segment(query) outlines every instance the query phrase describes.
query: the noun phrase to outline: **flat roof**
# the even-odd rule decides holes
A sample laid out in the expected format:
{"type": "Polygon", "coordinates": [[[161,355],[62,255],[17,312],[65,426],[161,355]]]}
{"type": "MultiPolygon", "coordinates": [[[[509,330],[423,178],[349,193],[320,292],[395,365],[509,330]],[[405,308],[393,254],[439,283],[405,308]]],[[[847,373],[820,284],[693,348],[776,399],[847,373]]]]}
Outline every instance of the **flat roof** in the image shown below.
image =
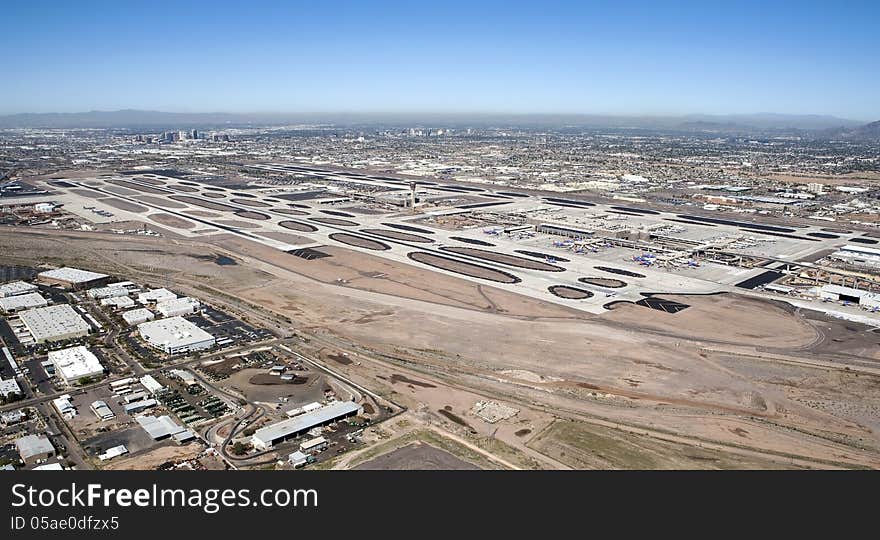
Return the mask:
{"type": "Polygon", "coordinates": [[[50,340],[55,337],[76,334],[87,334],[90,328],[87,322],[68,304],[61,304],[27,310],[20,313],[19,317],[37,341],[50,340]]]}
{"type": "Polygon", "coordinates": [[[10,394],[21,394],[21,389],[15,379],[11,378],[6,380],[0,379],[0,396],[6,396],[10,394]]]}
{"type": "Polygon", "coordinates": [[[23,281],[14,281],[0,285],[0,297],[5,297],[28,293],[29,292],[35,291],[39,288],[37,286],[23,281]]]}
{"type": "Polygon", "coordinates": [[[861,253],[874,256],[880,256],[880,249],[865,247],[848,244],[841,247],[838,251],[849,251],[854,252],[861,253]]]}
{"type": "Polygon", "coordinates": [[[127,311],[122,314],[122,318],[129,324],[132,324],[151,320],[156,316],[153,312],[145,308],[139,308],[127,311]]]}
{"type": "Polygon", "coordinates": [[[57,269],[38,273],[38,276],[45,279],[50,279],[74,283],[85,283],[109,277],[108,275],[70,267],[65,267],[57,269]]]}
{"type": "Polygon", "coordinates": [[[96,356],[84,346],[77,346],[55,351],[51,351],[47,354],[49,359],[55,366],[57,371],[64,379],[69,381],[78,379],[82,377],[95,375],[99,373],[103,373],[104,368],[96,356]]]}
{"type": "Polygon", "coordinates": [[[142,337],[152,345],[163,348],[168,347],[175,348],[200,343],[215,339],[212,335],[185,319],[178,316],[141,323],[137,327],[142,337]]]}
{"type": "Polygon", "coordinates": [[[55,449],[47,437],[30,434],[15,440],[16,446],[21,457],[25,459],[45,453],[54,453],[55,449]]]}
{"type": "Polygon", "coordinates": [[[144,415],[134,418],[141,426],[153,439],[158,440],[187,431],[186,429],[175,422],[167,415],[157,417],[144,415]]]}
{"type": "Polygon", "coordinates": [[[47,305],[47,300],[40,294],[36,292],[32,292],[6,297],[0,297],[0,310],[7,311],[15,311],[27,308],[42,307],[47,305]]]}
{"type": "Polygon", "coordinates": [[[288,419],[257,430],[253,436],[268,443],[285,437],[293,433],[304,431],[316,426],[358,411],[361,407],[357,403],[349,401],[336,401],[313,411],[288,419]]]}
{"type": "Polygon", "coordinates": [[[869,293],[868,291],[846,287],[831,284],[829,285],[823,285],[821,288],[822,292],[841,295],[857,297],[861,297],[869,293]]]}

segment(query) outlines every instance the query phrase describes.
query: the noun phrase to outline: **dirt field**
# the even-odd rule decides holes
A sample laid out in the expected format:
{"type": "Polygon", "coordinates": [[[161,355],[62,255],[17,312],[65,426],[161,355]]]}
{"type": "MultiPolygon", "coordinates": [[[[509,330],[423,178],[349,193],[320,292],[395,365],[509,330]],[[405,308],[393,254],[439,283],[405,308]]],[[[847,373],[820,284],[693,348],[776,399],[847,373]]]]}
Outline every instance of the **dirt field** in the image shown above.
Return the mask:
{"type": "Polygon", "coordinates": [[[244,218],[248,219],[261,221],[270,219],[268,215],[262,213],[251,211],[247,211],[239,210],[234,212],[235,215],[244,218]]]}
{"type": "Polygon", "coordinates": [[[170,461],[191,459],[196,457],[203,451],[203,446],[198,443],[191,443],[185,446],[181,446],[169,441],[160,446],[146,452],[130,456],[125,456],[113,459],[109,463],[105,468],[107,470],[153,470],[165,463],[170,461]]]}
{"type": "Polygon", "coordinates": [[[297,216],[305,216],[310,214],[304,211],[286,208],[274,208],[273,211],[283,214],[297,216]]]}
{"type": "Polygon", "coordinates": [[[434,241],[426,237],[414,234],[382,229],[365,229],[361,232],[364,232],[391,239],[411,242],[426,243],[430,243],[434,241]]]}
{"type": "Polygon", "coordinates": [[[608,288],[620,288],[624,287],[628,284],[621,280],[611,278],[593,277],[583,277],[578,279],[580,282],[608,288]]]}
{"type": "Polygon", "coordinates": [[[282,221],[277,224],[285,228],[301,232],[314,232],[318,230],[317,227],[308,224],[291,221],[282,221]]]}
{"type": "Polygon", "coordinates": [[[186,208],[186,205],[181,203],[162,198],[155,197],[144,195],[139,195],[134,198],[140,201],[164,208],[168,208],[177,209],[186,208]]]}
{"type": "Polygon", "coordinates": [[[210,210],[223,211],[236,211],[238,208],[224,204],[201,200],[194,197],[183,195],[170,195],[168,198],[181,202],[205,208],[210,210]]]}
{"type": "Polygon", "coordinates": [[[184,210],[183,213],[194,216],[206,218],[222,218],[222,215],[211,212],[196,210],[184,210]]]}
{"type": "Polygon", "coordinates": [[[334,233],[329,235],[330,238],[334,240],[345,244],[372,250],[386,250],[391,249],[389,245],[373,240],[359,236],[342,233],[334,233]]]}
{"type": "Polygon", "coordinates": [[[548,288],[551,293],[559,297],[569,299],[580,299],[591,298],[594,294],[591,292],[586,290],[568,286],[560,285],[555,285],[548,288]]]}
{"type": "Polygon", "coordinates": [[[136,213],[145,213],[150,210],[146,207],[123,200],[112,198],[106,198],[102,200],[103,203],[118,209],[136,213]]]}
{"type": "Polygon", "coordinates": [[[170,214],[165,214],[159,213],[146,216],[151,220],[162,225],[163,225],[180,229],[190,229],[195,228],[196,224],[170,214]]]}
{"type": "MultiPolygon", "coordinates": [[[[69,231],[0,228],[0,251],[13,264],[69,265],[145,281],[166,280],[182,291],[218,303],[231,296],[263,307],[251,314],[278,313],[293,319],[298,329],[356,353],[351,364],[330,364],[357,382],[388,395],[453,430],[462,428],[435,413],[446,407],[478,432],[479,443],[517,463],[534,458],[547,467],[566,468],[560,450],[531,444],[529,437],[539,437],[551,416],[575,421],[608,418],[617,426],[629,426],[639,438],[611,447],[606,465],[571,450],[587,466],[697,466],[702,462],[721,467],[727,464],[802,461],[814,466],[880,466],[880,378],[857,369],[872,364],[879,336],[843,322],[813,320],[769,302],[738,295],[667,297],[691,306],[675,315],[631,305],[597,317],[464,280],[339,247],[320,248],[333,256],[310,261],[228,235],[217,235],[208,246],[197,242],[69,231]],[[486,425],[467,413],[476,401],[491,396],[520,408],[517,423],[486,425]],[[710,444],[721,445],[722,461],[662,462],[657,455],[696,455],[710,444]],[[642,441],[645,435],[675,434],[677,447],[662,451],[642,441]],[[222,267],[198,257],[230,252],[245,263],[222,267]],[[381,379],[395,373],[436,386],[430,389],[381,379]],[[822,360],[831,367],[813,367],[807,363],[822,360]],[[383,358],[386,364],[372,364],[372,357],[383,358]],[[520,453],[495,445],[500,441],[520,453]]],[[[569,433],[567,445],[578,448],[569,433]]]]}
{"type": "Polygon", "coordinates": [[[512,255],[476,248],[447,246],[440,249],[450,252],[478,258],[488,261],[515,267],[543,271],[558,272],[565,271],[561,267],[538,261],[512,255]]]}
{"type": "Polygon", "coordinates": [[[695,339],[716,340],[734,343],[748,343],[756,346],[775,347],[800,347],[810,345],[817,337],[816,331],[807,323],[781,307],[770,302],[730,294],[705,296],[693,295],[662,295],[662,298],[688,304],[688,308],[673,315],[641,306],[625,304],[602,317],[606,320],[627,326],[644,328],[695,339]]]}
{"type": "Polygon", "coordinates": [[[576,469],[748,469],[782,469],[797,468],[786,465],[783,460],[776,461],[729,456],[719,452],[701,449],[652,438],[571,421],[559,421],[530,441],[529,446],[559,460],[576,469]]]}
{"type": "Polygon", "coordinates": [[[106,182],[144,193],[157,194],[166,194],[162,190],[122,180],[108,179],[106,182]]]}
{"type": "Polygon", "coordinates": [[[241,199],[235,198],[230,200],[233,201],[231,202],[243,205],[248,206],[260,208],[267,208],[271,206],[271,205],[258,201],[246,199],[241,199]]]}
{"type": "Polygon", "coordinates": [[[209,191],[205,191],[200,194],[204,197],[216,199],[225,198],[226,196],[225,194],[214,192],[209,191]]]}
{"type": "Polygon", "coordinates": [[[253,223],[238,220],[222,219],[214,220],[215,223],[232,227],[246,229],[256,229],[260,227],[260,225],[253,223]]]}
{"type": "Polygon", "coordinates": [[[445,451],[424,443],[417,442],[397,449],[354,467],[355,470],[479,470],[480,468],[461,459],[445,451]]]}
{"type": "Polygon", "coordinates": [[[351,227],[358,226],[358,223],[348,220],[341,219],[335,218],[330,218],[317,217],[313,218],[307,218],[315,222],[333,225],[351,227]]]}
{"type": "Polygon", "coordinates": [[[511,274],[486,267],[460,261],[443,257],[427,252],[412,252],[407,255],[412,260],[448,271],[482,279],[504,283],[518,283],[520,279],[511,274]]]}

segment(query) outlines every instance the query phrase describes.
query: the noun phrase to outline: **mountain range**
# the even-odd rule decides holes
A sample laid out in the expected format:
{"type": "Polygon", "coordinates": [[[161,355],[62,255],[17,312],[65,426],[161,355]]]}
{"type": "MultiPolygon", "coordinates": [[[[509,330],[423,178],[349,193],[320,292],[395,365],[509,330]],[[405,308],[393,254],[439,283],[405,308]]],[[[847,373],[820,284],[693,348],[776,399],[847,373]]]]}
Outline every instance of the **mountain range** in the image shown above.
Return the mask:
{"type": "Polygon", "coordinates": [[[770,113],[721,115],[645,116],[562,114],[493,114],[387,113],[180,113],[128,109],[113,111],[94,111],[75,113],[24,113],[0,116],[0,128],[97,128],[160,129],[211,128],[303,124],[320,124],[344,127],[358,127],[382,125],[388,127],[422,125],[430,127],[478,127],[482,126],[521,127],[624,129],[639,129],[727,134],[770,133],[803,133],[832,137],[880,138],[880,121],[868,124],[826,115],[795,115],[770,113]]]}

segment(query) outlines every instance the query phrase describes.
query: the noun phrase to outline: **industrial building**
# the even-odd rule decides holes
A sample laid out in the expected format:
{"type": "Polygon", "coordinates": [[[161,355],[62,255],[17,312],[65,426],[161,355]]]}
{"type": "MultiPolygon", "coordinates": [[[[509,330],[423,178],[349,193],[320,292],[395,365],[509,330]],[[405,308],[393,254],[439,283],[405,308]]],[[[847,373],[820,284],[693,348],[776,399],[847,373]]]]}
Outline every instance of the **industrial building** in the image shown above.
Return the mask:
{"type": "Polygon", "coordinates": [[[89,333],[90,327],[86,321],[68,304],[60,304],[51,306],[27,310],[20,313],[19,317],[34,339],[36,343],[40,343],[65,340],[85,336],[89,333]]]}
{"type": "Polygon", "coordinates": [[[288,455],[288,460],[290,465],[296,468],[304,467],[308,462],[308,458],[309,456],[300,451],[296,451],[288,455]]]}
{"type": "Polygon", "coordinates": [[[165,390],[165,387],[157,381],[153,376],[148,374],[140,378],[139,382],[144,388],[152,394],[155,395],[165,390]]]}
{"type": "Polygon", "coordinates": [[[137,328],[142,338],[151,346],[161,350],[168,354],[184,353],[208,349],[215,345],[215,338],[194,324],[180,317],[172,317],[139,324],[137,328]]]}
{"type": "Polygon", "coordinates": [[[165,317],[171,317],[185,315],[194,313],[200,309],[200,302],[196,299],[188,297],[179,298],[157,302],[156,309],[165,317]]]}
{"type": "Polygon", "coordinates": [[[821,299],[826,300],[846,302],[856,304],[866,309],[880,309],[880,294],[858,289],[836,285],[824,285],[819,290],[819,295],[821,299]]]}
{"type": "Polygon", "coordinates": [[[43,296],[36,292],[29,293],[5,297],[0,297],[0,310],[9,313],[46,306],[48,302],[43,296]]]}
{"type": "Polygon", "coordinates": [[[73,419],[78,413],[72,402],[72,398],[68,393],[53,400],[52,401],[53,405],[62,417],[66,419],[73,419]]]}
{"type": "Polygon", "coordinates": [[[178,424],[167,415],[158,417],[148,416],[139,416],[135,418],[138,423],[154,440],[161,440],[172,437],[180,443],[195,437],[193,432],[178,424]]]}
{"type": "Polygon", "coordinates": [[[129,403],[123,406],[126,414],[132,414],[157,406],[158,402],[154,399],[149,399],[133,402],[134,403],[129,403]]]}
{"type": "Polygon", "coordinates": [[[34,292],[38,290],[38,286],[21,281],[14,281],[0,285],[0,298],[5,298],[34,292]]]}
{"type": "Polygon", "coordinates": [[[116,416],[105,402],[101,400],[97,400],[90,405],[90,408],[95,415],[102,421],[111,419],[116,416]]]}
{"type": "Polygon", "coordinates": [[[99,302],[103,306],[111,306],[116,309],[124,309],[136,306],[135,305],[135,301],[131,298],[127,296],[120,296],[118,297],[112,297],[103,299],[99,302]]]}
{"type": "Polygon", "coordinates": [[[316,410],[287,419],[257,430],[252,437],[252,445],[258,450],[269,450],[276,444],[301,435],[316,427],[327,425],[347,417],[354,416],[362,412],[361,406],[356,403],[347,401],[336,401],[316,410]]]}
{"type": "Polygon", "coordinates": [[[176,299],[178,295],[164,288],[160,288],[146,291],[138,294],[137,300],[140,304],[145,305],[176,299]]]}
{"type": "Polygon", "coordinates": [[[564,236],[574,238],[589,238],[594,235],[594,231],[571,228],[553,224],[543,223],[535,227],[536,232],[546,234],[564,236]]]}
{"type": "Polygon", "coordinates": [[[22,395],[21,389],[15,379],[9,378],[11,379],[0,379],[0,397],[5,399],[13,395],[22,395]]]}
{"type": "Polygon", "coordinates": [[[155,317],[154,313],[145,308],[139,308],[122,313],[122,317],[129,326],[137,325],[154,319],[155,317]]]}
{"type": "Polygon", "coordinates": [[[47,284],[60,286],[71,289],[82,289],[100,286],[108,282],[110,277],[104,274],[68,267],[59,268],[59,269],[42,272],[37,276],[40,281],[47,284]]]}
{"type": "Polygon", "coordinates": [[[15,444],[21,459],[26,465],[32,465],[55,455],[55,449],[47,437],[30,434],[16,440],[15,444]]]}
{"type": "Polygon", "coordinates": [[[118,284],[112,284],[104,287],[95,288],[87,290],[87,294],[90,298],[99,300],[101,299],[127,296],[129,292],[125,287],[118,284]]]}
{"type": "Polygon", "coordinates": [[[880,249],[859,246],[848,244],[831,254],[829,258],[833,260],[837,260],[852,265],[880,268],[880,249]]]}
{"type": "Polygon", "coordinates": [[[48,359],[55,367],[55,373],[62,381],[69,385],[73,384],[80,379],[85,377],[93,379],[103,376],[104,369],[97,357],[84,346],[77,346],[48,353],[48,359]]]}

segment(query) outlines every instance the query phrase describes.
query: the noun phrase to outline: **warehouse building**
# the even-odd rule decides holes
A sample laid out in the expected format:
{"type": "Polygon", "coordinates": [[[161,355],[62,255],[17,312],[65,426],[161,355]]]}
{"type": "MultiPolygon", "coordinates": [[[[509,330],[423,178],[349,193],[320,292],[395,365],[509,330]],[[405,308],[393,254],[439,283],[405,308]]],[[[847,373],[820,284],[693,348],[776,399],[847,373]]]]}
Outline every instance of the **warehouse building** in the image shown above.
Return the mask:
{"type": "Polygon", "coordinates": [[[111,419],[115,417],[115,415],[106,403],[102,400],[97,400],[90,405],[90,408],[95,415],[102,421],[111,419]]]}
{"type": "Polygon", "coordinates": [[[154,440],[162,440],[171,437],[180,442],[193,438],[194,434],[189,430],[175,422],[167,415],[157,417],[144,415],[134,418],[138,423],[154,440]]]}
{"type": "Polygon", "coordinates": [[[59,269],[42,272],[38,274],[38,280],[49,285],[53,285],[76,290],[97,287],[105,284],[109,281],[110,277],[104,274],[73,268],[65,267],[59,269]]]}
{"type": "Polygon", "coordinates": [[[177,299],[161,301],[156,304],[156,309],[165,317],[169,317],[180,316],[194,313],[200,309],[200,302],[196,299],[188,297],[175,298],[177,299]]]}
{"type": "Polygon", "coordinates": [[[138,330],[141,337],[151,346],[161,350],[168,354],[186,353],[208,349],[215,345],[215,338],[194,324],[180,317],[172,317],[138,324],[138,330]]]}
{"type": "Polygon", "coordinates": [[[32,465],[55,455],[55,449],[47,437],[30,434],[15,440],[15,444],[21,459],[26,465],[32,465]]]}
{"type": "Polygon", "coordinates": [[[137,325],[154,319],[155,317],[154,313],[145,308],[139,308],[122,313],[122,317],[129,326],[137,325]]]}
{"type": "Polygon", "coordinates": [[[139,294],[137,299],[140,304],[145,305],[176,299],[178,295],[164,288],[145,291],[139,294]]]}
{"type": "Polygon", "coordinates": [[[20,313],[19,317],[34,339],[36,343],[53,342],[85,336],[89,333],[90,326],[70,305],[64,304],[26,310],[20,313]]]}
{"type": "Polygon", "coordinates": [[[0,379],[0,397],[5,399],[11,396],[16,395],[22,395],[21,389],[15,379],[11,378],[9,379],[0,379]]]}
{"type": "Polygon", "coordinates": [[[53,400],[52,401],[53,405],[62,417],[66,419],[71,419],[77,416],[78,412],[72,402],[72,398],[68,393],[53,400]]]}
{"type": "Polygon", "coordinates": [[[4,298],[35,292],[38,290],[38,286],[21,281],[14,281],[0,285],[0,298],[4,298]]]}
{"type": "Polygon", "coordinates": [[[48,360],[54,365],[56,375],[67,384],[71,385],[75,383],[80,379],[85,377],[94,379],[103,376],[104,369],[97,357],[84,346],[78,346],[56,351],[50,351],[48,354],[48,360]]]}
{"type": "Polygon", "coordinates": [[[140,378],[139,381],[142,386],[153,395],[157,395],[165,390],[165,387],[157,381],[153,376],[148,374],[140,378]]]}
{"type": "Polygon", "coordinates": [[[313,428],[327,425],[342,419],[360,414],[362,410],[361,406],[356,403],[347,401],[336,401],[316,410],[287,419],[257,430],[252,437],[252,443],[255,449],[263,451],[271,449],[274,445],[306,433],[313,428]]]}
{"type": "Polygon", "coordinates": [[[111,306],[116,309],[125,309],[130,308],[135,306],[135,301],[131,298],[127,296],[120,296],[118,297],[112,297],[103,299],[99,302],[103,306],[111,306]]]}
{"type": "Polygon", "coordinates": [[[858,246],[849,244],[842,247],[830,255],[829,258],[857,266],[872,267],[880,267],[880,249],[858,246]]]}
{"type": "Polygon", "coordinates": [[[88,296],[93,299],[102,299],[127,296],[129,292],[124,286],[120,286],[117,284],[112,284],[105,287],[93,288],[87,291],[88,296]]]}
{"type": "Polygon", "coordinates": [[[9,313],[46,306],[48,302],[43,296],[36,292],[6,297],[0,297],[0,310],[9,313]]]}

